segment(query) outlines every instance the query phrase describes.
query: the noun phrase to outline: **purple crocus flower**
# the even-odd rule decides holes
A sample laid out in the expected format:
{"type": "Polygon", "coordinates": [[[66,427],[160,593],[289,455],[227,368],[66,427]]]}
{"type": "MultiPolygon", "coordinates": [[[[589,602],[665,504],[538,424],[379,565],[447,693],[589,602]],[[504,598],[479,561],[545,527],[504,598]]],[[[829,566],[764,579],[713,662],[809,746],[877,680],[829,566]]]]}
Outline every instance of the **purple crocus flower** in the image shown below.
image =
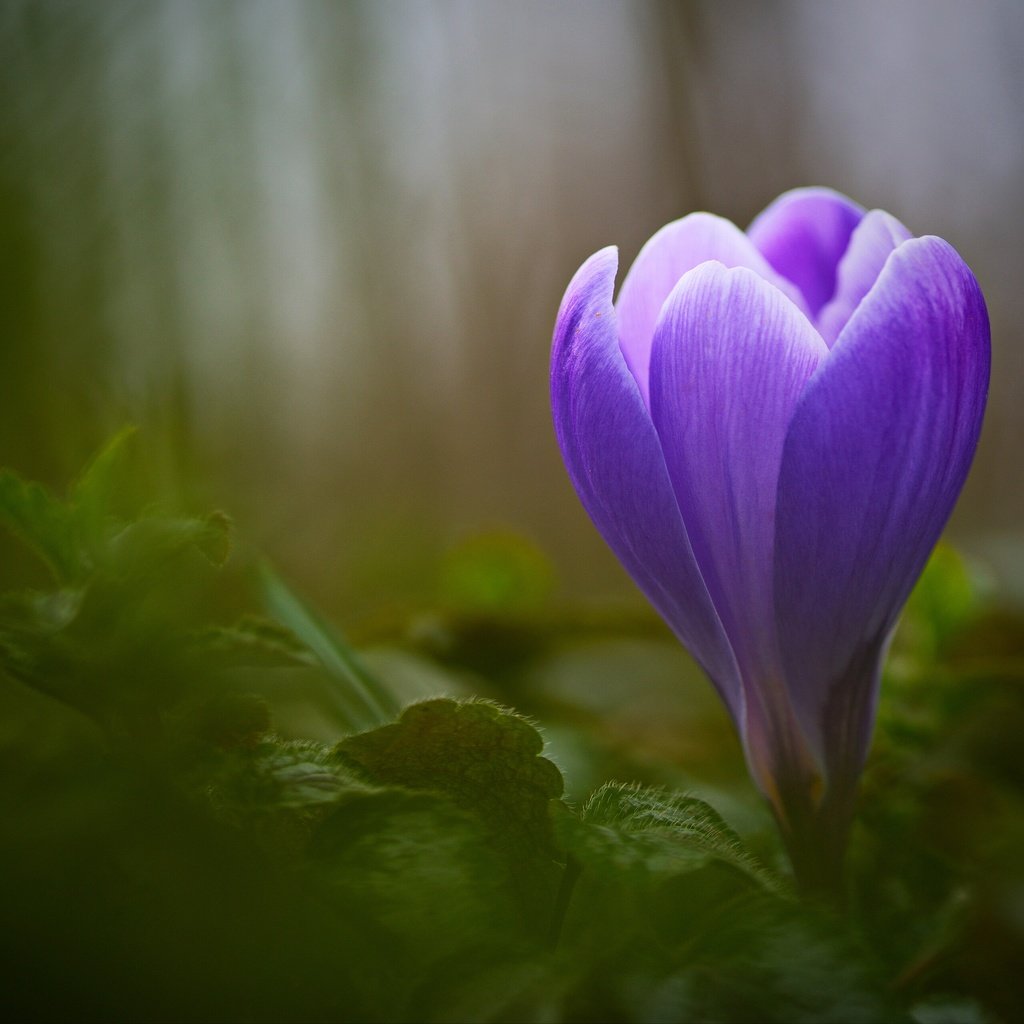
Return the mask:
{"type": "Polygon", "coordinates": [[[773,807],[798,876],[808,888],[825,886],[840,870],[854,798],[873,724],[881,661],[900,611],[944,527],[968,472],[981,428],[989,375],[989,327],[983,298],[973,274],[949,244],[934,236],[917,237],[882,210],[868,212],[835,191],[813,188],[785,193],[757,217],[746,233],[719,217],[697,212],[666,226],[645,244],[612,303],[618,251],[612,246],[590,256],[571,281],[556,319],[550,386],[556,433],[573,484],[598,529],[647,597],[709,675],[737,725],[752,776],[773,807]]]}

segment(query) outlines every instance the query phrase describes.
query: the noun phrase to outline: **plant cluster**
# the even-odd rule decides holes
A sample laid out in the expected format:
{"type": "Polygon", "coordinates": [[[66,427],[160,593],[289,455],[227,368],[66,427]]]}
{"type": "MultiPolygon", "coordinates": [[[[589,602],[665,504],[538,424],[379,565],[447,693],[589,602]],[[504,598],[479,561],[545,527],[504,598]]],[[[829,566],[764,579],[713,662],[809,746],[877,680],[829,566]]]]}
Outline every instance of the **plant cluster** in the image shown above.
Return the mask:
{"type": "Polygon", "coordinates": [[[0,474],[0,521],[49,567],[51,585],[11,589],[0,603],[0,810],[0,898],[6,1007],[14,1019],[500,1021],[996,1021],[1013,1017],[1023,943],[1024,781],[1016,746],[1024,720],[1024,637],[1017,614],[981,599],[960,557],[942,548],[915,592],[896,642],[852,843],[845,906],[819,904],[795,896],[771,822],[741,771],[721,786],[725,808],[747,807],[731,828],[671,759],[635,757],[596,710],[585,658],[571,659],[600,633],[629,636],[636,650],[672,646],[650,622],[604,621],[492,599],[520,566],[515,545],[471,551],[454,576],[472,593],[478,575],[486,602],[434,610],[430,628],[393,629],[405,658],[444,682],[413,703],[395,679],[316,614],[265,564],[249,581],[253,612],[227,619],[220,589],[228,572],[231,524],[225,515],[118,514],[127,436],[121,435],[99,454],[64,499],[8,470],[0,474]],[[289,694],[314,680],[335,734],[315,740],[280,727],[289,694]],[[532,672],[559,657],[573,679],[557,693],[528,683],[532,672]],[[468,677],[485,696],[467,695],[468,677]]]}

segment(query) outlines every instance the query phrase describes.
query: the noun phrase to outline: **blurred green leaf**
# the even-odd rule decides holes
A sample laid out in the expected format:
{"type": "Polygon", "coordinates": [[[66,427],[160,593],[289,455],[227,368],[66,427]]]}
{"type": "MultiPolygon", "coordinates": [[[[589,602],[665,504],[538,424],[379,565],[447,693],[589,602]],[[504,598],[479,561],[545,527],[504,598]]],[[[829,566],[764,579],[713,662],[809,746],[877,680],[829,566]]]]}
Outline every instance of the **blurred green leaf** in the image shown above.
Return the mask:
{"type": "Polygon", "coordinates": [[[550,562],[539,548],[524,537],[511,531],[492,531],[474,535],[464,540],[447,553],[441,568],[440,587],[442,602],[463,612],[491,613],[496,612],[514,613],[534,610],[543,604],[553,588],[554,576],[550,562]]]}
{"type": "Polygon", "coordinates": [[[907,603],[900,625],[901,642],[904,648],[911,648],[917,658],[933,659],[970,620],[980,607],[977,591],[968,566],[961,555],[948,544],[940,543],[933,552],[907,603]]]}
{"type": "Polygon", "coordinates": [[[33,550],[48,565],[58,583],[69,583],[81,578],[87,567],[78,544],[74,515],[67,505],[58,499],[39,483],[25,481],[12,470],[2,469],[0,473],[0,521],[19,539],[33,550]]]}
{"type": "Polygon", "coordinates": [[[230,549],[231,521],[224,513],[215,512],[203,518],[193,517],[147,516],[124,526],[109,540],[102,568],[112,577],[124,579],[140,579],[150,577],[166,563],[192,551],[200,552],[208,563],[217,567],[222,566],[230,549]]]}
{"type": "Polygon", "coordinates": [[[306,646],[299,641],[292,632],[275,621],[247,614],[231,626],[209,626],[194,634],[194,643],[208,663],[219,668],[308,666],[318,662],[306,646]]]}
{"type": "Polygon", "coordinates": [[[127,426],[110,439],[92,459],[70,490],[69,503],[72,508],[80,539],[85,546],[92,550],[99,546],[110,530],[115,497],[120,483],[129,442],[137,432],[135,426],[127,426]]]}
{"type": "Polygon", "coordinates": [[[459,807],[476,815],[492,836],[518,888],[524,911],[539,932],[547,929],[560,872],[560,857],[550,816],[552,803],[562,795],[563,781],[557,766],[542,756],[543,738],[526,720],[489,702],[437,699],[409,706],[396,724],[341,740],[336,753],[378,783],[447,794],[459,807]]]}
{"type": "Polygon", "coordinates": [[[398,712],[398,705],[390,691],[363,665],[362,661],[336,628],[327,623],[290,590],[268,563],[263,563],[259,569],[264,600],[270,614],[299,639],[313,653],[336,684],[336,692],[342,713],[355,729],[364,729],[391,721],[398,712]]]}
{"type": "Polygon", "coordinates": [[[993,1024],[994,1020],[975,999],[953,996],[934,996],[913,1006],[910,1013],[911,1019],[915,1024],[993,1024]]]}
{"type": "Polygon", "coordinates": [[[210,665],[199,666],[193,637],[208,606],[212,565],[222,565],[230,546],[230,520],[220,512],[203,518],[150,515],[124,524],[112,511],[120,465],[131,430],[124,430],[103,448],[73,487],[69,501],[61,502],[39,485],[27,483],[9,471],[0,472],[0,517],[44,557],[62,586],[50,594],[14,593],[0,599],[0,664],[16,679],[64,702],[127,737],[148,721],[147,731],[159,730],[159,717],[210,665]]]}
{"type": "Polygon", "coordinates": [[[197,548],[213,565],[222,566],[229,555],[232,525],[228,516],[219,510],[201,518],[147,515],[125,524],[114,515],[113,507],[128,440],[135,434],[135,428],[127,427],[110,440],[92,460],[71,489],[68,501],[61,501],[39,483],[27,482],[10,469],[0,470],[0,521],[47,562],[59,584],[82,583],[94,572],[101,571],[137,576],[153,570],[160,562],[187,547],[197,548]]]}
{"type": "Polygon", "coordinates": [[[256,748],[271,730],[271,709],[261,697],[249,693],[219,690],[211,693],[207,692],[200,698],[184,702],[173,714],[173,726],[178,738],[197,740],[204,744],[225,750],[256,748]]]}

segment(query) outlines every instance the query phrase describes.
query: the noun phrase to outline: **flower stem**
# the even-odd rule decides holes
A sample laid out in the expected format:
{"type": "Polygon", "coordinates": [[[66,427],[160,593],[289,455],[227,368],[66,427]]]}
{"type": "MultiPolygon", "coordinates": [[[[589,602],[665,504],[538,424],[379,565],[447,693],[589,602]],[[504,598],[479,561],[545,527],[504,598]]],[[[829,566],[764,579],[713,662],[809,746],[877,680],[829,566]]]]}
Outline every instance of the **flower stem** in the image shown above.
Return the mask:
{"type": "Polygon", "coordinates": [[[846,903],[845,858],[852,817],[852,799],[841,793],[826,797],[820,805],[815,806],[805,796],[800,800],[787,799],[784,814],[775,813],[801,896],[807,899],[824,903],[838,910],[844,909],[846,903]]]}

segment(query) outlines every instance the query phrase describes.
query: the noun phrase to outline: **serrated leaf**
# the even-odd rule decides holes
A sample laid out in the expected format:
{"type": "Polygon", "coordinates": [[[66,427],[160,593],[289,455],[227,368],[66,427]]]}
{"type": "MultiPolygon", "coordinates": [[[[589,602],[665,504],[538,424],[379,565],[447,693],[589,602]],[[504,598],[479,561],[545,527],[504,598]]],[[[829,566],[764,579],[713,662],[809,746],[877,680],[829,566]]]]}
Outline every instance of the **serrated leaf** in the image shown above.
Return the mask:
{"type": "Polygon", "coordinates": [[[662,877],[702,868],[712,861],[719,861],[739,870],[768,891],[781,892],[782,884],[749,854],[736,834],[710,805],[696,797],[612,782],[599,788],[586,803],[579,817],[563,813],[558,819],[560,838],[567,849],[584,865],[598,871],[662,877]]]}
{"type": "Polygon", "coordinates": [[[103,541],[110,527],[113,498],[129,440],[136,434],[135,426],[126,426],[108,441],[92,459],[70,490],[69,501],[80,538],[88,547],[95,548],[103,541]]]}
{"type": "Polygon", "coordinates": [[[390,722],[398,712],[398,706],[392,694],[366,667],[338,630],[322,619],[292,591],[268,564],[264,563],[260,570],[264,598],[268,611],[312,652],[328,674],[337,684],[335,688],[341,711],[355,729],[364,729],[390,722]]]}
{"type": "Polygon", "coordinates": [[[13,677],[29,685],[37,686],[40,682],[40,664],[46,662],[44,652],[51,639],[72,623],[80,610],[84,594],[81,589],[63,588],[50,593],[40,593],[32,591],[8,593],[0,596],[0,665],[13,677]]]}
{"type": "Polygon", "coordinates": [[[560,871],[557,862],[560,858],[550,817],[551,804],[563,793],[563,779],[557,767],[542,755],[543,738],[526,720],[489,702],[437,699],[409,706],[397,723],[343,740],[336,749],[339,755],[377,783],[445,793],[460,807],[475,814],[488,829],[516,881],[525,911],[541,929],[546,928],[560,871]]]}
{"type": "Polygon", "coordinates": [[[79,581],[92,569],[99,549],[110,531],[112,521],[110,511],[117,470],[122,459],[126,442],[136,432],[133,426],[122,430],[101,448],[72,487],[67,501],[60,500],[39,483],[25,481],[11,470],[0,470],[0,521],[44,559],[59,582],[65,583],[79,581]]]}
{"type": "MultiPolygon", "coordinates": [[[[703,919],[698,930],[682,927],[679,946],[686,954],[680,974],[688,979],[686,1012],[690,1020],[756,1020],[771,1024],[877,1024],[882,1021],[900,1024],[907,1018],[892,1006],[872,959],[843,921],[813,907],[754,894],[747,898],[720,906],[718,912],[703,919]]],[[[666,916],[683,917],[686,903],[665,906],[666,916]]],[[[663,1019],[678,1019],[679,1009],[665,1005],[663,1019]]]]}
{"type": "Polygon", "coordinates": [[[19,539],[33,550],[49,567],[57,581],[63,583],[73,582],[81,576],[86,567],[78,547],[74,518],[68,507],[39,483],[25,481],[12,470],[4,469],[0,471],[0,521],[19,539]]]}
{"type": "Polygon", "coordinates": [[[316,663],[311,653],[291,632],[276,622],[254,616],[245,616],[230,627],[209,627],[194,636],[194,644],[210,665],[219,668],[309,666],[316,663]]]}
{"type": "Polygon", "coordinates": [[[108,546],[104,568],[115,577],[130,578],[141,578],[150,574],[164,563],[175,559],[185,552],[198,550],[208,562],[218,566],[222,564],[230,547],[231,521],[225,514],[215,512],[205,518],[148,516],[127,525],[112,538],[108,546]]]}
{"type": "Polygon", "coordinates": [[[353,781],[340,775],[336,766],[325,759],[312,756],[310,751],[299,749],[281,750],[266,761],[265,769],[279,788],[276,800],[277,805],[285,807],[312,807],[337,802],[343,792],[349,792],[355,787],[353,781]]]}
{"type": "Polygon", "coordinates": [[[331,901],[346,918],[360,921],[362,943],[359,949],[338,952],[370,961],[371,969],[362,973],[363,999],[374,1008],[375,1020],[424,1020],[419,990],[425,985],[446,990],[464,982],[467,965],[502,963],[525,941],[516,894],[490,832],[478,817],[441,793],[386,788],[350,793],[318,829],[309,853],[331,891],[331,901]]]}
{"type": "Polygon", "coordinates": [[[197,666],[188,639],[203,611],[210,571],[196,548],[212,529],[223,532],[221,524],[212,527],[206,520],[151,517],[125,526],[96,552],[97,561],[86,570],[83,559],[80,582],[46,595],[14,595],[0,606],[0,661],[20,680],[104,722],[107,727],[122,730],[125,715],[135,722],[154,713],[152,704],[166,705],[183,692],[197,666]]]}
{"type": "Polygon", "coordinates": [[[581,869],[564,928],[563,949],[577,961],[603,964],[613,969],[585,976],[573,1001],[582,1000],[581,1019],[600,1013],[623,1020],[762,1020],[767,1023],[892,1020],[871,969],[839,920],[780,895],[783,886],[744,849],[739,839],[712,808],[697,798],[611,783],[597,792],[580,815],[560,815],[559,834],[581,869]],[[601,995],[599,1004],[591,1003],[594,987],[601,995]]]}
{"type": "MultiPolygon", "coordinates": [[[[283,742],[270,736],[251,748],[232,751],[208,786],[209,799],[220,816],[234,824],[252,828],[263,838],[293,848],[308,841],[313,827],[342,799],[355,793],[370,792],[374,788],[345,770],[324,746],[310,741],[283,742]]],[[[201,720],[203,708],[190,717],[201,720]]]]}
{"type": "Polygon", "coordinates": [[[215,510],[201,519],[202,527],[198,532],[195,542],[198,548],[213,565],[220,567],[226,563],[231,552],[234,526],[232,519],[223,510],[215,510]]]}

